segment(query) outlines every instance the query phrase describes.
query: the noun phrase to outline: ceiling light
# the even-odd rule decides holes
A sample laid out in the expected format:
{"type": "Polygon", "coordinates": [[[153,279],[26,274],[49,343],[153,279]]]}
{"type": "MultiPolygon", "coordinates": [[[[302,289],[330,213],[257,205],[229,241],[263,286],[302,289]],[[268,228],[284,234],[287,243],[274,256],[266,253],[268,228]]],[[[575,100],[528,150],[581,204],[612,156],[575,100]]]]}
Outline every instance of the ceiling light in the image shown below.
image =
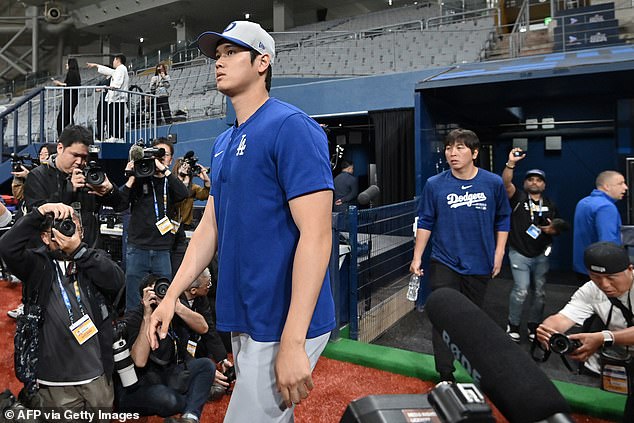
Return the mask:
{"type": "Polygon", "coordinates": [[[250,13],[246,12],[244,16],[246,20],[250,19],[250,13]]]}
{"type": "Polygon", "coordinates": [[[144,37],[140,37],[139,40],[140,43],[143,43],[144,41],[144,37]]]}

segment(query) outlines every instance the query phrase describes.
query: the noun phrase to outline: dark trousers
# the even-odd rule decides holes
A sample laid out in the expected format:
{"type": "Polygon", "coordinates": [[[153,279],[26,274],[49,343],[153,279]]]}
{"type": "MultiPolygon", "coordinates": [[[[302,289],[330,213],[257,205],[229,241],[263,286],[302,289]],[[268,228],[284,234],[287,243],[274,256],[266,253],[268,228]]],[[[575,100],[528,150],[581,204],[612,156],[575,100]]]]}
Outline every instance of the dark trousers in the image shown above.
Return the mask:
{"type": "Polygon", "coordinates": [[[108,104],[108,134],[112,137],[123,139],[125,131],[125,118],[126,102],[113,102],[108,104]]]}
{"type": "Polygon", "coordinates": [[[166,417],[187,412],[192,413],[199,417],[201,416],[203,407],[208,398],[215,375],[215,366],[209,358],[200,358],[187,361],[187,368],[190,372],[189,389],[184,395],[164,384],[147,383],[147,378],[141,378],[137,384],[124,388],[118,383],[116,403],[118,412],[138,413],[143,416],[158,415],[162,417],[166,417]]]}
{"type": "Polygon", "coordinates": [[[171,113],[169,105],[169,97],[165,96],[163,97],[157,97],[157,125],[161,120],[161,116],[163,120],[164,120],[165,124],[171,124],[172,120],[171,113]]]}
{"type": "MultiPolygon", "coordinates": [[[[487,282],[491,279],[489,275],[463,275],[456,272],[442,263],[436,261],[432,261],[429,270],[429,278],[432,291],[445,287],[459,291],[479,307],[481,307],[486,293],[487,282]]],[[[434,329],[432,336],[432,341],[434,353],[436,370],[442,376],[455,372],[455,368],[453,364],[454,356],[444,342],[440,333],[434,329]]],[[[446,305],[451,308],[451,303],[446,305]]]]}

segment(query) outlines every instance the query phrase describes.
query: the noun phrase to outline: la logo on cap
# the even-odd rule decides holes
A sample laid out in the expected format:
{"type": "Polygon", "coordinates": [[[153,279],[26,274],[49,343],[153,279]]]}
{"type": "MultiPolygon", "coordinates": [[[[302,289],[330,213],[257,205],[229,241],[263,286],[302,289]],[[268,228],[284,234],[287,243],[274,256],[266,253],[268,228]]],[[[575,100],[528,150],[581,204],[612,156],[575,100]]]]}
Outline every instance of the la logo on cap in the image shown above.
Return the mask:
{"type": "Polygon", "coordinates": [[[591,265],[589,269],[597,273],[602,273],[606,272],[606,268],[604,267],[593,265],[591,265]]]}

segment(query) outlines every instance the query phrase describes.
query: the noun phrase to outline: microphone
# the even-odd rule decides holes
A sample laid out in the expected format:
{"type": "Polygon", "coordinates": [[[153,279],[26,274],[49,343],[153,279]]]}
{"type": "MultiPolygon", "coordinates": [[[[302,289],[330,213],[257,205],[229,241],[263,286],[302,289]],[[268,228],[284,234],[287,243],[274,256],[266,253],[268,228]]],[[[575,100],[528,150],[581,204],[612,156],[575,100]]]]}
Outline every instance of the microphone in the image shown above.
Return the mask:
{"type": "Polygon", "coordinates": [[[568,415],[571,411],[567,402],[548,378],[525,351],[511,341],[506,333],[484,312],[458,291],[447,288],[440,288],[431,293],[425,306],[434,329],[440,333],[448,348],[504,416],[511,422],[534,422],[544,420],[551,422],[574,422],[568,415]]]}
{"type": "Polygon", "coordinates": [[[143,159],[144,155],[144,148],[138,145],[134,145],[130,148],[129,153],[129,161],[137,161],[143,159]]]}
{"type": "Polygon", "coordinates": [[[191,151],[187,151],[184,156],[184,159],[190,159],[194,157],[195,155],[194,151],[190,150],[191,151]]]}
{"type": "Polygon", "coordinates": [[[357,200],[360,205],[367,205],[375,199],[380,193],[380,188],[376,185],[370,185],[369,187],[358,195],[357,200]]]}

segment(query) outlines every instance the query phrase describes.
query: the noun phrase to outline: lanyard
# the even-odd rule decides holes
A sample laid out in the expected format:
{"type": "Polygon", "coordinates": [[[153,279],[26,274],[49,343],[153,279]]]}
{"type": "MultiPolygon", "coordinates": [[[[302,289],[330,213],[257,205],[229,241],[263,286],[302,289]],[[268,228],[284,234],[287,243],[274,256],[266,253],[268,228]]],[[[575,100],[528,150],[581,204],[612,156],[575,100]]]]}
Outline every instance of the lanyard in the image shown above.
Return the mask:
{"type": "MultiPolygon", "coordinates": [[[[533,208],[534,204],[533,200],[529,197],[528,200],[531,222],[534,222],[534,217],[533,208]]],[[[539,204],[538,215],[541,219],[542,216],[542,206],[543,202],[541,197],[539,200],[539,204]]]]}
{"type": "MultiPolygon", "coordinates": [[[[152,188],[153,195],[156,220],[159,221],[159,213],[158,202],[156,196],[155,188],[154,187],[153,180],[151,180],[152,188]]],[[[164,216],[166,216],[167,212],[167,177],[164,177],[163,203],[164,205],[164,216]]]]}
{"type": "MultiPolygon", "coordinates": [[[[617,308],[620,308],[623,315],[626,321],[627,327],[631,327],[634,323],[631,321],[630,316],[632,315],[631,292],[631,287],[628,293],[628,306],[626,310],[624,305],[621,302],[621,306],[617,306],[617,308]],[[629,314],[628,316],[627,310],[629,310],[629,314]]],[[[612,314],[615,303],[611,300],[611,306],[605,325],[607,329],[611,321],[612,314]]],[[[614,300],[620,302],[616,297],[614,300]]]]}
{"type": "MultiPolygon", "coordinates": [[[[61,279],[62,271],[58,261],[56,268],[56,272],[58,284],[61,292],[62,298],[67,309],[70,318],[71,326],[74,322],[74,315],[72,311],[72,307],[67,293],[62,283],[62,277],[61,279]]],[[[83,304],[81,300],[81,296],[76,276],[73,283],[74,287],[74,292],[81,312],[82,316],[86,314],[83,304]]]]}

